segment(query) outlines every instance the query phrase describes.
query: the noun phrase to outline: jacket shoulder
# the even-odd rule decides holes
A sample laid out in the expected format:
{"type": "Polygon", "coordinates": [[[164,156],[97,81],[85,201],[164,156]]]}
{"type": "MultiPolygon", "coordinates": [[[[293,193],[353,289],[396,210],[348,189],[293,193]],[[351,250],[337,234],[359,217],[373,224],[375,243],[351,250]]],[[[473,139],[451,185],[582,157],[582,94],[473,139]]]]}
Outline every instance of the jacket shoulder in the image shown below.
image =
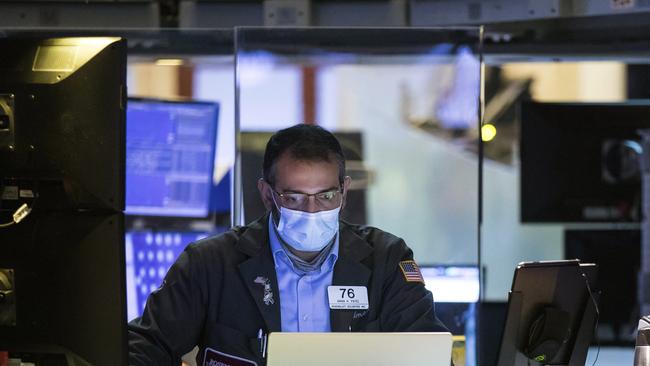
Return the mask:
{"type": "Polygon", "coordinates": [[[238,227],[234,229],[230,229],[224,232],[212,235],[196,241],[189,244],[186,249],[187,250],[199,253],[204,253],[220,249],[224,249],[229,247],[234,248],[241,235],[238,227]]]}
{"type": "Polygon", "coordinates": [[[185,248],[185,252],[191,257],[213,260],[217,257],[228,258],[228,257],[237,256],[240,251],[237,249],[242,236],[248,229],[248,228],[244,226],[230,229],[224,232],[209,236],[191,243],[185,248]]]}
{"type": "Polygon", "coordinates": [[[217,234],[195,242],[189,245],[186,250],[191,253],[210,255],[231,255],[240,254],[253,255],[259,252],[263,247],[268,238],[266,222],[269,216],[264,216],[246,225],[232,228],[222,233],[217,234]]]}

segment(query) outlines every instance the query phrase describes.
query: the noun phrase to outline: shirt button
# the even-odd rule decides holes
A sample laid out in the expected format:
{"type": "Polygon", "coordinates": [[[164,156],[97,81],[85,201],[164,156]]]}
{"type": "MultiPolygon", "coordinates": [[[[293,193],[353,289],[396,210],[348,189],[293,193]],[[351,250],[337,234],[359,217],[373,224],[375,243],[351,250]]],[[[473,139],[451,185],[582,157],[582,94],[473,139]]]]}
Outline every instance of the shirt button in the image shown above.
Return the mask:
{"type": "Polygon", "coordinates": [[[309,319],[309,315],[304,315],[303,318],[304,322],[305,321],[309,319]]]}

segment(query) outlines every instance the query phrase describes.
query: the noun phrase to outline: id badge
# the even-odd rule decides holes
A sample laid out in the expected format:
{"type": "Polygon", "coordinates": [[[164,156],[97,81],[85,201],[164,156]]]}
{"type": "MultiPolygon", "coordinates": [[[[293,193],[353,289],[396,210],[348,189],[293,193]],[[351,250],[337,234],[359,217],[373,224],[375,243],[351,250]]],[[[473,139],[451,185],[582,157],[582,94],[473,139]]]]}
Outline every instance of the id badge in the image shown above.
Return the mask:
{"type": "Polygon", "coordinates": [[[367,288],[364,286],[328,286],[328,297],[330,309],[341,310],[349,310],[368,309],[369,307],[367,288]]]}

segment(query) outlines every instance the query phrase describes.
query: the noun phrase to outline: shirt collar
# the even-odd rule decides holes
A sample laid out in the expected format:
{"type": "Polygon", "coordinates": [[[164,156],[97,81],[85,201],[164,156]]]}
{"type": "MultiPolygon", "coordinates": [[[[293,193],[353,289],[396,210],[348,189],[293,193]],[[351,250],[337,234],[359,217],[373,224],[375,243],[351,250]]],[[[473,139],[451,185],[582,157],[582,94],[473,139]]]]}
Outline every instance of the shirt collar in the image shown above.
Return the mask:
{"type": "MultiPolygon", "coordinates": [[[[282,263],[291,267],[291,268],[295,273],[297,271],[281,244],[274,226],[273,215],[269,214],[268,226],[270,247],[273,255],[276,268],[282,263]]],[[[339,241],[340,233],[336,234],[334,245],[333,243],[330,253],[319,269],[328,271],[332,270],[338,258],[339,248],[339,241]]]]}

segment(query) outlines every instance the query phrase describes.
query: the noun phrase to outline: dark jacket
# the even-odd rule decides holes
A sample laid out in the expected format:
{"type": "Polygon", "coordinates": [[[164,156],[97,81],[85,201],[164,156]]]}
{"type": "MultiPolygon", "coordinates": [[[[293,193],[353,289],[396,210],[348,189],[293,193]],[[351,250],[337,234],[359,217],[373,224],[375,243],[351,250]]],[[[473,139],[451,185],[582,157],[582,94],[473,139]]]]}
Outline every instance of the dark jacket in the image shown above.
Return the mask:
{"type": "MultiPolygon", "coordinates": [[[[219,351],[255,361],[259,365],[265,365],[259,350],[258,332],[281,332],[280,307],[278,284],[268,238],[268,215],[252,223],[189,245],[168,272],[162,286],[150,295],[142,316],[129,323],[129,365],[179,365],[181,356],[188,352],[197,344],[200,348],[197,361],[201,366],[204,349],[209,347],[219,351]],[[275,302],[268,305],[264,303],[264,286],[254,281],[259,277],[269,278],[275,302]]],[[[407,282],[399,266],[400,261],[412,259],[412,252],[400,238],[372,227],[351,225],[341,221],[339,256],[334,268],[332,285],[366,286],[368,290],[369,310],[330,310],[331,329],[335,332],[369,331],[448,331],[435,316],[432,294],[419,282],[407,282]]]]}

